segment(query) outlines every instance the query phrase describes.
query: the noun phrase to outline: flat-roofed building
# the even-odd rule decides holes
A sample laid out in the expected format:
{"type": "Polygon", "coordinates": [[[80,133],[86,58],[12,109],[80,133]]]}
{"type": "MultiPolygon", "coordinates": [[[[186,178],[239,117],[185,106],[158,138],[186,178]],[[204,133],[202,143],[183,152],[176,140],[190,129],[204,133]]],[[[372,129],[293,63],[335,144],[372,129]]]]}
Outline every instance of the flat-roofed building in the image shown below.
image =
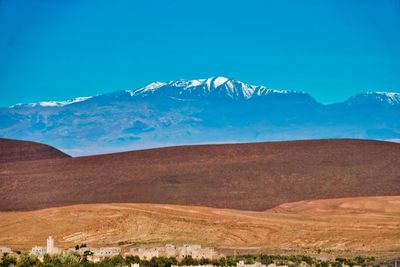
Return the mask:
{"type": "Polygon", "coordinates": [[[164,248],[131,248],[128,254],[137,256],[141,259],[145,260],[149,260],[154,257],[159,257],[160,255],[163,252],[164,248]],[[161,253],[159,252],[161,251],[161,253]]]}
{"type": "Polygon", "coordinates": [[[176,248],[175,246],[171,244],[167,244],[165,247],[165,255],[162,256],[171,257],[176,257],[176,248]]]}
{"type": "Polygon", "coordinates": [[[6,253],[12,253],[12,252],[11,248],[5,247],[0,247],[0,255],[2,255],[6,253]]]}
{"type": "Polygon", "coordinates": [[[119,247],[102,247],[100,248],[93,248],[89,249],[92,253],[93,251],[94,256],[102,258],[107,257],[111,257],[117,255],[121,253],[121,248],[119,247]]]}
{"type": "Polygon", "coordinates": [[[45,247],[37,246],[33,246],[31,250],[31,254],[35,255],[39,257],[43,257],[47,252],[47,248],[45,247]]]}
{"type": "Polygon", "coordinates": [[[168,257],[175,257],[181,259],[187,256],[191,256],[193,258],[197,259],[206,258],[211,259],[215,259],[219,257],[218,253],[212,248],[202,248],[201,245],[185,245],[178,247],[168,244],[163,247],[147,248],[131,248],[129,252],[125,254],[135,255],[142,259],[149,260],[153,257],[161,257],[159,256],[168,257]]]}

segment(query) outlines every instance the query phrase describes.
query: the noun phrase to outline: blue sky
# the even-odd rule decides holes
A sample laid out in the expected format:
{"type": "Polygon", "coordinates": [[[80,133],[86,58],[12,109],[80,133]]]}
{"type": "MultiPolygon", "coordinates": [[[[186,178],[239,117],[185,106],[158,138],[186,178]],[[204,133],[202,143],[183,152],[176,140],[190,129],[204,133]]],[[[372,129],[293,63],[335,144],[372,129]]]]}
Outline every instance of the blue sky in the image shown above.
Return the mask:
{"type": "Polygon", "coordinates": [[[156,80],[164,81],[184,78],[188,79],[209,77],[218,75],[234,78],[256,85],[261,84],[278,89],[291,89],[308,92],[321,102],[330,103],[344,100],[356,93],[367,91],[400,91],[400,0],[309,0],[237,0],[191,0],[138,1],[32,0],[0,0],[0,107],[20,102],[33,102],[43,100],[61,100],[79,96],[85,96],[123,89],[134,89],[156,80]]]}

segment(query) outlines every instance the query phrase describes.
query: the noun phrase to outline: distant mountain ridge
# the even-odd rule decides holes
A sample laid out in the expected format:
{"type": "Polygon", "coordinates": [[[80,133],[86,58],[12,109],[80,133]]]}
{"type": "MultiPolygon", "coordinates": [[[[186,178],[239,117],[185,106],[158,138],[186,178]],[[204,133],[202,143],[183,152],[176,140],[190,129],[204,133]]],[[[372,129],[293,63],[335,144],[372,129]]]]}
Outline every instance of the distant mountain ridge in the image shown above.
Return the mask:
{"type": "MultiPolygon", "coordinates": [[[[283,90],[271,89],[264,86],[258,86],[247,84],[238,80],[219,76],[205,79],[185,80],[184,79],[166,82],[153,82],[143,87],[133,90],[127,90],[106,94],[105,95],[121,94],[125,93],[132,97],[150,97],[154,96],[169,97],[176,97],[183,100],[186,99],[192,100],[212,97],[221,98],[228,98],[236,100],[247,100],[265,96],[282,94],[291,95],[300,95],[317,101],[308,94],[303,92],[288,90],[283,90]]],[[[362,104],[366,101],[373,102],[379,102],[391,105],[400,105],[400,93],[396,92],[366,92],[368,93],[358,94],[349,98],[345,103],[357,103],[362,104]]],[[[57,107],[69,105],[85,101],[94,98],[104,96],[98,94],[97,96],[79,97],[63,101],[45,101],[34,103],[20,103],[10,106],[10,108],[23,107],[57,107]]]]}
{"type": "Polygon", "coordinates": [[[352,97],[346,101],[346,103],[351,104],[375,104],[379,103],[385,105],[385,104],[392,105],[400,105],[400,93],[392,92],[367,92],[369,93],[359,94],[357,95],[352,97]]]}
{"type": "Polygon", "coordinates": [[[90,97],[80,97],[65,101],[45,101],[36,103],[18,104],[0,110],[0,137],[22,139],[48,143],[74,155],[99,153],[173,145],[240,142],[326,138],[359,138],[389,140],[400,139],[400,93],[392,92],[373,92],[356,95],[341,103],[326,105],[320,103],[307,93],[287,90],[279,90],[247,84],[238,80],[220,77],[203,79],[154,82],[134,90],[122,90],[90,97]]]}

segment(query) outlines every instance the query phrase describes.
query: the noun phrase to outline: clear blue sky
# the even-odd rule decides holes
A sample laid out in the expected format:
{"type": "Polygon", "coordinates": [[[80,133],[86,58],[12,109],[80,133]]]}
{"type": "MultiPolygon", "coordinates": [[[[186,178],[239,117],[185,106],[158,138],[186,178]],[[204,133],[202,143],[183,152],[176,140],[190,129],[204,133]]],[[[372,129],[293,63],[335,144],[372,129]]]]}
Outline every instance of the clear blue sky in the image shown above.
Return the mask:
{"type": "Polygon", "coordinates": [[[220,75],[238,79],[253,84],[261,84],[278,89],[293,89],[307,92],[323,103],[342,101],[355,93],[380,90],[400,91],[400,0],[258,0],[167,0],[161,1],[141,0],[111,0],[107,1],[63,0],[0,0],[0,107],[20,102],[33,102],[41,100],[61,100],[79,96],[85,96],[123,89],[134,89],[156,80],[164,81],[182,78],[192,79],[220,75]]]}

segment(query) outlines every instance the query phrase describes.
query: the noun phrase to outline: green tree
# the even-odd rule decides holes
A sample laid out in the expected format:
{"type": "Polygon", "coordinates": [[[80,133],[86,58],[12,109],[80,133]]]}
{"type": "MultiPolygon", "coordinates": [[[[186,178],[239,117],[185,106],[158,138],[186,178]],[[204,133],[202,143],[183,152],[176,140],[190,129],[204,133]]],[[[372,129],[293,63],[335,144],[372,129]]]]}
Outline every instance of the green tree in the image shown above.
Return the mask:
{"type": "Polygon", "coordinates": [[[125,261],[127,265],[130,265],[136,263],[140,263],[140,259],[139,256],[135,255],[128,255],[125,257],[125,261]]]}
{"type": "Polygon", "coordinates": [[[189,256],[185,256],[181,261],[181,265],[198,265],[198,261],[197,260],[192,258],[192,256],[188,255],[189,256]]]}
{"type": "Polygon", "coordinates": [[[37,257],[38,256],[30,255],[25,253],[20,255],[17,261],[16,267],[42,267],[43,265],[37,257]]]}
{"type": "Polygon", "coordinates": [[[273,261],[273,260],[271,256],[263,254],[260,254],[259,259],[260,257],[260,262],[263,264],[268,265],[274,262],[273,261]]]}
{"type": "Polygon", "coordinates": [[[202,265],[206,265],[211,264],[211,261],[209,259],[205,258],[201,258],[199,261],[199,264],[202,265]]]}
{"type": "Polygon", "coordinates": [[[126,266],[125,260],[122,255],[118,254],[119,255],[116,255],[111,258],[111,262],[112,266],[117,267],[121,267],[126,266]]]}
{"type": "Polygon", "coordinates": [[[228,266],[227,261],[228,260],[224,257],[221,257],[218,262],[218,266],[228,266]]]}
{"type": "Polygon", "coordinates": [[[14,256],[7,254],[9,253],[4,253],[0,261],[0,266],[3,267],[7,267],[15,265],[17,262],[17,258],[14,256]]]}
{"type": "Polygon", "coordinates": [[[43,262],[43,266],[46,267],[77,267],[81,266],[80,261],[80,257],[75,254],[71,254],[67,253],[69,254],[62,254],[50,255],[46,254],[44,257],[43,262]]]}

